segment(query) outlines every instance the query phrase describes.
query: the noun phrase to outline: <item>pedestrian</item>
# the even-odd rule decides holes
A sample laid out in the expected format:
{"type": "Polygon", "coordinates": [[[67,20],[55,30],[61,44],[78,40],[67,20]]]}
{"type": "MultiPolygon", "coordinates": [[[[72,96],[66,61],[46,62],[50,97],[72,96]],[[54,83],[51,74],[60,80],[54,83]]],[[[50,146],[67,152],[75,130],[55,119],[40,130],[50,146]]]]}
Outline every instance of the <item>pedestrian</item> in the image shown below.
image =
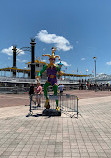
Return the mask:
{"type": "Polygon", "coordinates": [[[63,90],[64,86],[63,84],[59,84],[58,88],[60,92],[60,96],[61,95],[63,94],[63,90]]]}
{"type": "Polygon", "coordinates": [[[36,99],[37,107],[41,107],[41,104],[40,106],[41,102],[41,97],[43,93],[41,84],[38,82],[37,83],[37,87],[35,92],[36,94],[36,99]]]}
{"type": "Polygon", "coordinates": [[[33,82],[30,86],[29,92],[29,96],[31,100],[32,101],[33,101],[36,106],[36,101],[33,100],[33,96],[35,93],[34,85],[33,82]]]}

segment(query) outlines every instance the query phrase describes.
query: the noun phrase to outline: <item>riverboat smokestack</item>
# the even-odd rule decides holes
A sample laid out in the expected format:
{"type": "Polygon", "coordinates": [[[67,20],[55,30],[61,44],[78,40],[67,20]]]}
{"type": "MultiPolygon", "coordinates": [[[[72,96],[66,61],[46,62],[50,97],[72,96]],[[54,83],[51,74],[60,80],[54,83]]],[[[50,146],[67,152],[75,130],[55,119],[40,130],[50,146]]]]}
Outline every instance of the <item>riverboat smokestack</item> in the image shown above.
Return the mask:
{"type": "Polygon", "coordinates": [[[13,77],[16,77],[16,49],[17,51],[16,46],[13,46],[13,50],[12,48],[13,52],[13,69],[14,67],[13,72],[13,77]]]}
{"type": "Polygon", "coordinates": [[[31,44],[30,42],[31,46],[31,79],[35,79],[35,46],[36,42],[35,44],[35,39],[31,39],[31,44]]]}

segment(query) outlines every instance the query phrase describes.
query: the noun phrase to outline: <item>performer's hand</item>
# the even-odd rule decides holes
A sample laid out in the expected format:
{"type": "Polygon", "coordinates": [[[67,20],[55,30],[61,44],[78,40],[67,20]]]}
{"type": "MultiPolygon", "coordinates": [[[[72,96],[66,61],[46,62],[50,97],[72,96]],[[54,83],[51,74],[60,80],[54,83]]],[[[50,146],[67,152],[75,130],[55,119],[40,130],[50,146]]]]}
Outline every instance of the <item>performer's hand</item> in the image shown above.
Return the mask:
{"type": "Polygon", "coordinates": [[[37,76],[37,84],[39,82],[40,78],[40,76],[37,76]]]}

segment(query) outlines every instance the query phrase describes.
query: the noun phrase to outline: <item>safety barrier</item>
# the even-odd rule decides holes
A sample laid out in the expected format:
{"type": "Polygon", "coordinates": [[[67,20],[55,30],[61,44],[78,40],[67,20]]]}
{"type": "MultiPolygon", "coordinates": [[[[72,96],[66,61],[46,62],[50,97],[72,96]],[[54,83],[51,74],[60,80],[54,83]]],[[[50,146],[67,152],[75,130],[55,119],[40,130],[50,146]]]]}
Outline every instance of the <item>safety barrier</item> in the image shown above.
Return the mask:
{"type": "Polygon", "coordinates": [[[61,95],[60,97],[61,109],[63,113],[70,116],[71,117],[76,116],[78,119],[78,112],[79,114],[78,109],[78,97],[74,95],[71,95],[67,94],[65,95],[61,95]]]}
{"type": "MultiPolygon", "coordinates": [[[[56,96],[52,95],[47,96],[49,97],[50,109],[56,109],[56,100],[58,100],[58,107],[60,108],[57,110],[66,115],[67,115],[72,118],[73,117],[78,118],[78,97],[74,95],[71,95],[67,94],[65,95],[60,95],[56,96]]],[[[34,116],[38,117],[40,115],[44,115],[42,114],[33,114],[36,112],[33,110],[39,110],[40,112],[40,110],[44,111],[45,107],[44,107],[46,99],[45,98],[42,94],[42,96],[31,95],[30,97],[29,112],[27,116],[25,117],[34,116]],[[40,97],[41,102],[40,105],[41,106],[38,106],[34,104],[36,100],[36,97],[40,97]]]]}

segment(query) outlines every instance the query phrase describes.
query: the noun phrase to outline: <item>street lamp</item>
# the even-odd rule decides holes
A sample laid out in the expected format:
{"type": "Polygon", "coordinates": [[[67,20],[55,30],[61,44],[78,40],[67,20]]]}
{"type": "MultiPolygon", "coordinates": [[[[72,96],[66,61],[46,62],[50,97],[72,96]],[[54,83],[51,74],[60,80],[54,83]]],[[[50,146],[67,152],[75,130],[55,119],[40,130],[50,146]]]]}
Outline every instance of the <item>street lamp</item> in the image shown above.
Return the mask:
{"type": "Polygon", "coordinates": [[[95,64],[95,87],[96,85],[96,57],[93,57],[95,64]]]}
{"type": "Polygon", "coordinates": [[[86,69],[86,74],[87,76],[88,69],[86,69]]]}
{"type": "Polygon", "coordinates": [[[87,77],[88,69],[86,69],[86,79],[84,80],[87,80],[87,77]]]}

